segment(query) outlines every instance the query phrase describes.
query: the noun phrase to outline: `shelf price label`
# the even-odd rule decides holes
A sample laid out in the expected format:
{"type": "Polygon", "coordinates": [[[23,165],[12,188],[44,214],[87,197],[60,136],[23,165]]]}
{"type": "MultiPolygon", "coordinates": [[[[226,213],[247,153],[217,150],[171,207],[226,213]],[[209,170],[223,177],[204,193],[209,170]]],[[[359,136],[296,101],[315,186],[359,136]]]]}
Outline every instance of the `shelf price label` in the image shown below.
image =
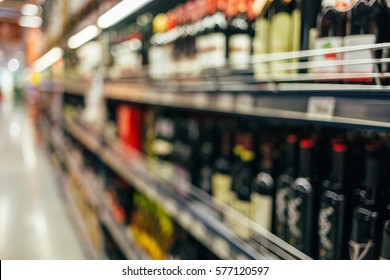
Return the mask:
{"type": "Polygon", "coordinates": [[[309,118],[320,119],[329,119],[333,117],[336,103],[336,99],[333,97],[310,97],[308,101],[308,109],[307,114],[309,118]]]}

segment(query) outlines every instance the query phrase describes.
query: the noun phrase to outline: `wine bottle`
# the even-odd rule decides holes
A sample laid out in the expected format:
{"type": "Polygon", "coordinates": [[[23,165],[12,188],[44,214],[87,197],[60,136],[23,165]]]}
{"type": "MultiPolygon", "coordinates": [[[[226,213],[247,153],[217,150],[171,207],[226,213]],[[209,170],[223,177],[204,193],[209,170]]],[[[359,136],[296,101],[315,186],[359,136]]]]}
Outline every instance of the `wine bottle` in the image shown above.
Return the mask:
{"type": "Polygon", "coordinates": [[[170,53],[168,49],[164,46],[163,41],[163,35],[167,29],[168,19],[166,14],[162,13],[155,16],[152,23],[153,27],[153,35],[150,40],[151,46],[148,53],[149,69],[149,73],[152,78],[160,79],[164,77],[171,71],[173,71],[173,53],[170,53]]]}
{"type": "Polygon", "coordinates": [[[233,199],[234,194],[231,190],[232,182],[232,167],[231,169],[232,161],[232,133],[229,127],[226,127],[225,124],[221,124],[220,127],[221,133],[220,131],[221,139],[218,141],[221,143],[220,148],[219,154],[216,159],[214,164],[214,168],[212,178],[212,192],[214,197],[218,200],[227,205],[229,205],[233,199]]]}
{"type": "Polygon", "coordinates": [[[382,235],[382,240],[380,254],[380,259],[383,260],[390,260],[390,204],[388,204],[386,208],[386,212],[388,212],[384,215],[388,216],[385,219],[382,235]]]}
{"type": "Polygon", "coordinates": [[[304,139],[300,141],[300,147],[299,168],[298,177],[291,185],[290,195],[288,205],[288,218],[287,222],[288,226],[288,242],[299,250],[308,255],[315,257],[315,245],[317,233],[316,229],[318,224],[313,221],[317,218],[316,203],[316,193],[317,191],[312,171],[314,162],[313,159],[313,148],[314,144],[311,139],[304,139]]]}
{"type": "MultiPolygon", "coordinates": [[[[377,18],[379,11],[379,1],[358,0],[352,2],[354,3],[352,7],[347,13],[348,18],[347,25],[346,35],[344,39],[344,47],[349,47],[373,44],[377,42],[376,34],[377,32],[377,18]]],[[[374,72],[375,63],[369,61],[368,63],[355,65],[343,65],[343,73],[352,75],[357,74],[363,76],[356,78],[350,77],[343,80],[346,82],[360,82],[369,83],[373,81],[371,76],[374,72]]],[[[372,50],[360,50],[362,51],[345,52],[343,55],[343,59],[347,61],[353,61],[359,59],[368,60],[372,60],[374,57],[372,50]]]]}
{"type": "Polygon", "coordinates": [[[197,60],[199,65],[200,69],[203,70],[209,67],[208,57],[209,47],[209,40],[207,40],[208,35],[210,31],[209,28],[210,23],[212,14],[211,13],[212,11],[208,9],[209,3],[216,0],[196,0],[196,7],[198,15],[198,20],[196,24],[196,28],[198,32],[198,35],[196,41],[197,60]]]}
{"type": "MultiPolygon", "coordinates": [[[[343,40],[346,33],[346,25],[347,17],[345,7],[337,9],[336,5],[338,1],[334,0],[322,0],[322,9],[318,15],[317,24],[317,37],[314,42],[314,49],[330,49],[344,46],[343,45],[343,40]]],[[[341,53],[329,53],[313,57],[313,62],[314,66],[313,73],[321,73],[322,75],[327,74],[331,76],[342,72],[342,68],[340,64],[342,57],[341,53]]],[[[331,77],[331,80],[337,80],[337,78],[331,77]]]]}
{"type": "Polygon", "coordinates": [[[251,219],[264,228],[269,231],[272,231],[272,227],[273,223],[272,219],[273,217],[273,205],[275,189],[274,187],[273,170],[273,146],[271,142],[267,142],[262,144],[261,155],[262,161],[260,167],[260,171],[255,177],[252,184],[251,205],[251,219]]]}
{"type": "Polygon", "coordinates": [[[245,70],[249,68],[251,56],[252,44],[252,34],[251,30],[252,26],[249,25],[248,14],[248,8],[249,0],[229,0],[229,22],[230,31],[229,42],[229,63],[232,69],[239,70],[245,70]]]}
{"type": "Polygon", "coordinates": [[[285,168],[283,173],[278,177],[276,186],[275,203],[275,234],[282,239],[287,241],[287,237],[288,229],[287,220],[288,216],[287,208],[288,202],[290,195],[290,187],[292,183],[295,179],[297,175],[298,163],[298,139],[297,135],[293,134],[289,134],[287,137],[287,141],[285,153],[285,168]]]}
{"type": "MultiPolygon", "coordinates": [[[[274,0],[269,8],[270,28],[269,35],[270,33],[269,49],[271,53],[279,53],[292,51],[293,47],[293,42],[293,38],[299,37],[299,32],[296,36],[295,27],[295,15],[293,18],[292,14],[295,9],[295,1],[289,0],[274,0]]],[[[290,72],[288,70],[289,60],[279,60],[270,62],[270,73],[272,78],[279,78],[290,72]]],[[[300,42],[298,40],[294,39],[294,41],[300,42]]]]}
{"type": "Polygon", "coordinates": [[[376,203],[376,195],[380,182],[380,146],[373,144],[367,144],[366,149],[365,176],[365,184],[359,193],[360,203],[354,210],[352,221],[352,228],[351,237],[349,244],[350,258],[353,260],[360,260],[365,259],[372,260],[378,258],[377,250],[375,241],[377,233],[378,213],[376,203]]]}
{"type": "MultiPolygon", "coordinates": [[[[381,2],[380,11],[377,18],[377,25],[378,29],[377,34],[377,43],[386,43],[390,42],[390,0],[382,0],[381,2]]],[[[376,58],[390,58],[390,48],[379,50],[376,51],[376,58]]],[[[390,73],[390,63],[380,63],[378,66],[380,73],[390,73]]],[[[382,84],[386,85],[390,85],[390,78],[383,77],[381,80],[382,84]]]]}
{"type": "Polygon", "coordinates": [[[345,247],[346,241],[344,237],[345,227],[344,223],[345,217],[346,200],[344,193],[345,181],[346,153],[347,149],[345,145],[337,143],[333,144],[333,156],[332,171],[329,180],[323,182],[324,191],[321,197],[318,221],[319,249],[319,259],[330,260],[337,260],[344,259],[345,247]]]}
{"type": "Polygon", "coordinates": [[[269,22],[268,9],[271,2],[270,0],[255,0],[253,3],[253,9],[256,16],[255,27],[255,35],[253,41],[254,64],[253,66],[255,79],[259,81],[267,81],[269,78],[269,63],[265,62],[256,62],[256,56],[260,56],[269,53],[269,22]]]}
{"type": "Polygon", "coordinates": [[[232,219],[233,223],[233,229],[236,234],[241,238],[245,240],[249,239],[251,235],[249,224],[248,224],[250,215],[251,203],[251,185],[253,178],[253,171],[254,167],[255,155],[253,148],[253,135],[250,133],[244,133],[242,136],[242,146],[243,148],[240,153],[239,172],[235,176],[233,183],[234,184],[233,188],[236,192],[236,199],[232,203],[232,208],[246,217],[246,219],[241,219],[240,217],[236,217],[232,219]]]}

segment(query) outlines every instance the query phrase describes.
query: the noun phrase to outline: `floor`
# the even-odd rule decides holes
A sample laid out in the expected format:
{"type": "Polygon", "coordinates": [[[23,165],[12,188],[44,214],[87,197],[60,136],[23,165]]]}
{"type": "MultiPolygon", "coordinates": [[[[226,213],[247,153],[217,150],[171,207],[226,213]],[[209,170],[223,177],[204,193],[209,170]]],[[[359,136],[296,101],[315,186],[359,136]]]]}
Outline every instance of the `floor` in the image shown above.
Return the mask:
{"type": "Polygon", "coordinates": [[[58,186],[52,170],[45,153],[42,148],[36,146],[34,139],[34,130],[22,106],[16,107],[0,101],[0,259],[12,259],[16,260],[23,259],[29,260],[34,259],[40,260],[54,259],[77,260],[85,258],[74,228],[58,193],[58,186]]]}

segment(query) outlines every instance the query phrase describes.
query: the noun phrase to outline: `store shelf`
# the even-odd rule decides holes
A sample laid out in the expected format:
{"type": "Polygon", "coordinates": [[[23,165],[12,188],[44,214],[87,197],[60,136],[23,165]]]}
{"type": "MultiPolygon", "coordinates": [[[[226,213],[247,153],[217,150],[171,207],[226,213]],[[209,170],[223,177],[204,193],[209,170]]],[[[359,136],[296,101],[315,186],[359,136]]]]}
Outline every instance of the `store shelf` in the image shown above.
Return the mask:
{"type": "MultiPolygon", "coordinates": [[[[150,169],[150,162],[137,152],[129,149],[125,150],[114,140],[103,141],[97,134],[89,131],[88,127],[82,126],[68,120],[65,124],[65,129],[87,148],[101,158],[101,160],[131,184],[139,191],[152,200],[162,205],[171,216],[185,229],[222,259],[310,259],[307,256],[260,227],[253,226],[255,240],[245,241],[237,237],[232,231],[220,218],[220,212],[211,206],[207,199],[201,200],[194,199],[200,195],[192,195],[192,186],[187,182],[181,180],[176,176],[168,178],[162,174],[158,175],[150,169]]],[[[237,219],[246,219],[242,215],[237,219]]],[[[229,208],[227,212],[235,212],[229,208]]],[[[158,166],[153,170],[158,170],[160,166],[158,166]]]]}
{"type": "MultiPolygon", "coordinates": [[[[63,156],[66,167],[82,188],[90,205],[97,209],[98,215],[100,220],[107,228],[116,242],[123,252],[125,256],[129,259],[137,260],[141,259],[145,260],[150,259],[147,253],[138,247],[134,238],[124,225],[122,225],[116,222],[104,195],[103,190],[96,185],[88,184],[80,170],[66,151],[64,147],[63,139],[57,135],[53,135],[54,133],[49,138],[52,140],[51,145],[63,156]]],[[[71,205],[71,215],[74,215],[77,219],[78,223],[83,223],[76,207],[69,193],[66,193],[67,204],[71,205]]],[[[44,120],[43,130],[47,132],[50,131],[47,121],[44,120]]],[[[103,259],[96,253],[94,253],[95,259],[103,259]]],[[[63,187],[63,192],[68,192],[67,187],[63,187]]],[[[58,165],[56,169],[61,169],[58,165]]]]}

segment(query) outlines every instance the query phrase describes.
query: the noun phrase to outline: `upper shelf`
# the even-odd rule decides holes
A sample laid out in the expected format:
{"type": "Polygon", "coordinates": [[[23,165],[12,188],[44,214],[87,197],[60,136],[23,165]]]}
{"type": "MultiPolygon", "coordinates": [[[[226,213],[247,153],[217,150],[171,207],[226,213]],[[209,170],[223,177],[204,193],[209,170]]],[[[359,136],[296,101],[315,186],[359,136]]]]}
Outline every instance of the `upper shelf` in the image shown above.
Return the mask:
{"type": "MultiPolygon", "coordinates": [[[[256,91],[178,91],[174,84],[167,84],[165,88],[148,86],[143,83],[135,83],[123,82],[106,82],[104,88],[104,98],[140,104],[206,112],[238,115],[285,120],[301,121],[311,123],[319,123],[334,126],[339,126],[357,128],[371,128],[381,130],[390,130],[390,93],[388,89],[357,85],[307,84],[269,84],[256,91]]],[[[62,92],[86,96],[91,94],[89,83],[59,82],[42,84],[42,91],[49,91],[62,92]]]]}

